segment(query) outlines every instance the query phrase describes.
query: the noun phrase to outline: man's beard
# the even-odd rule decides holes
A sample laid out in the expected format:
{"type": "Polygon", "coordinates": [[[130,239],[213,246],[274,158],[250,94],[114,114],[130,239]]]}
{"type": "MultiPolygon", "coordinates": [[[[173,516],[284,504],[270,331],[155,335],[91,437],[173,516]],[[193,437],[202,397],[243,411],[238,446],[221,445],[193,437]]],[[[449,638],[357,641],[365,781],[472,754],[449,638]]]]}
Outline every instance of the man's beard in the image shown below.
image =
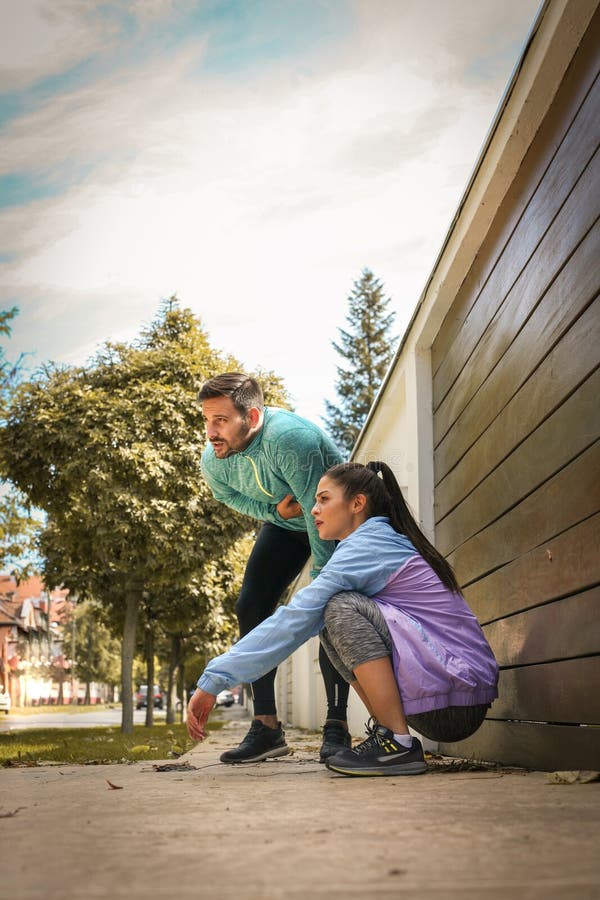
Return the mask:
{"type": "Polygon", "coordinates": [[[247,438],[251,428],[246,424],[246,420],[243,420],[238,433],[235,438],[234,444],[224,439],[220,439],[211,442],[214,450],[218,458],[226,458],[239,452],[246,448],[250,442],[247,438]]]}

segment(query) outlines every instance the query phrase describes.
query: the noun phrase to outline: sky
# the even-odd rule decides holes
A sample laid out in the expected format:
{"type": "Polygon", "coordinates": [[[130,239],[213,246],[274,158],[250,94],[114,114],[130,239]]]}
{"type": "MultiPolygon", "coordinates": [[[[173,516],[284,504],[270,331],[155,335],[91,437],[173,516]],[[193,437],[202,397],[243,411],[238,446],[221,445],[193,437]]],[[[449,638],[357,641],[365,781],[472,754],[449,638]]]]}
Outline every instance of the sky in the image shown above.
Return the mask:
{"type": "Polygon", "coordinates": [[[366,267],[380,279],[396,317],[394,334],[404,333],[440,249],[536,13],[537,0],[0,0],[0,309],[19,307],[6,353],[11,360],[24,353],[28,372],[48,361],[71,365],[85,364],[105,341],[132,341],[155,316],[163,299],[175,295],[201,319],[213,346],[234,355],[246,369],[266,368],[282,376],[298,412],[320,423],[325,399],[335,401],[336,364],[342,362],[331,345],[346,322],[349,294],[366,267]]]}

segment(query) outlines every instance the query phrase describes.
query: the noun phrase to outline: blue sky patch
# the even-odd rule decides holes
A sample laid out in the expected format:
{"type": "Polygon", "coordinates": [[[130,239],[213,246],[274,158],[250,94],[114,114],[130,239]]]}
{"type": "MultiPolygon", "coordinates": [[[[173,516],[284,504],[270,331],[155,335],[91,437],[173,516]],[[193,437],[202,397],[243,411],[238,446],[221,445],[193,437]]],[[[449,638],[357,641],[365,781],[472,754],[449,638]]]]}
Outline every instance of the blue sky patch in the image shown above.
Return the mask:
{"type": "Polygon", "coordinates": [[[57,185],[50,185],[28,175],[11,174],[0,177],[0,208],[26,204],[33,201],[62,193],[62,187],[57,185]]]}
{"type": "Polygon", "coordinates": [[[34,201],[59,196],[64,193],[70,187],[83,181],[93,170],[93,164],[85,164],[75,165],[71,162],[58,167],[45,175],[37,175],[16,173],[0,176],[0,209],[18,205],[25,205],[34,201]]]}
{"type": "Polygon", "coordinates": [[[249,2],[240,0],[214,4],[208,18],[205,7],[199,7],[188,22],[199,35],[206,33],[209,37],[206,55],[203,60],[202,70],[234,76],[249,69],[253,69],[266,62],[298,56],[329,40],[338,40],[352,29],[352,17],[346,4],[328,4],[315,0],[306,0],[302,3],[278,2],[274,0],[256,0],[249,2]]]}

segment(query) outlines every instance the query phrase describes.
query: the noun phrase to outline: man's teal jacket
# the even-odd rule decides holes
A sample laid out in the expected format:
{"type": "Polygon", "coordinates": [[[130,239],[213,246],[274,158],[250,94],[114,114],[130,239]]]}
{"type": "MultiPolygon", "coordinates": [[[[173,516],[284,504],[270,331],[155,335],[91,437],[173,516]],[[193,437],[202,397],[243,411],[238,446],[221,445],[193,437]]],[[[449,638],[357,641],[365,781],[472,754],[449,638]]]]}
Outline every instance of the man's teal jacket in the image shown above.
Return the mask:
{"type": "Polygon", "coordinates": [[[314,578],[332,555],[335,545],[333,541],[324,541],[320,539],[310,512],[314,504],[316,488],[321,477],[328,468],[343,461],[341,454],[331,440],[318,426],[290,411],[278,408],[265,407],[263,427],[247,448],[224,459],[218,459],[209,443],[202,454],[201,464],[203,473],[215,498],[239,512],[264,522],[270,522],[283,528],[308,533],[313,559],[311,574],[314,578]],[[288,494],[292,494],[301,506],[304,515],[285,520],[277,513],[276,504],[288,494]]]}

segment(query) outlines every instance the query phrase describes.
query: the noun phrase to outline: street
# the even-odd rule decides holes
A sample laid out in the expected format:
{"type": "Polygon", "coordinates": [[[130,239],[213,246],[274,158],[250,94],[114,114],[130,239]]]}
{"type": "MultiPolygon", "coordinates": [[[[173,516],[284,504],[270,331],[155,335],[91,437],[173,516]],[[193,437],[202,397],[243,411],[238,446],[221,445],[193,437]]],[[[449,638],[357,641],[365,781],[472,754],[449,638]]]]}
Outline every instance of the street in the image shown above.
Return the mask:
{"type": "MultiPolygon", "coordinates": [[[[0,716],[0,733],[5,733],[10,731],[37,728],[71,728],[108,726],[119,727],[121,723],[121,707],[112,708],[104,707],[97,710],[81,712],[59,712],[47,711],[42,708],[38,712],[21,715],[11,713],[0,716]]],[[[134,710],[134,723],[144,725],[146,709],[134,710]]],[[[155,709],[154,716],[156,722],[165,720],[166,711],[155,709]]]]}

